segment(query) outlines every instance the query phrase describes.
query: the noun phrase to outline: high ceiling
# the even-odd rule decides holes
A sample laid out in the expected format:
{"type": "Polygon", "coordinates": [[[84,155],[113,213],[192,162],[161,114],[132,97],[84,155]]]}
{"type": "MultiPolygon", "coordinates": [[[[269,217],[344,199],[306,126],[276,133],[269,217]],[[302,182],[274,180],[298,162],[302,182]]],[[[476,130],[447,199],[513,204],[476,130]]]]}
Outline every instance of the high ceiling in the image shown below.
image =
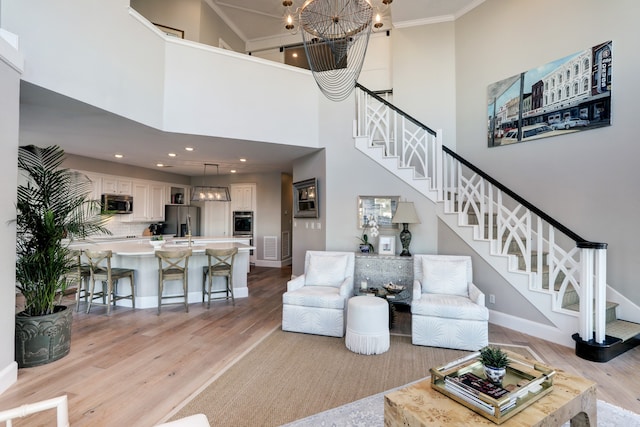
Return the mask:
{"type": "MultiPolygon", "coordinates": [[[[21,114],[20,143],[44,146],[55,142],[69,153],[102,160],[115,161],[146,168],[156,168],[157,162],[171,166],[164,171],[189,176],[200,176],[203,172],[203,163],[219,163],[219,175],[228,174],[232,168],[239,173],[292,172],[292,161],[314,150],[307,148],[179,134],[173,134],[159,131],[118,116],[23,82],[21,89],[21,114]],[[184,153],[185,146],[194,147],[197,154],[184,153]],[[123,159],[117,160],[113,157],[116,152],[127,153],[123,159]],[[179,157],[172,159],[166,155],[171,152],[179,153],[179,157]],[[241,163],[239,158],[246,158],[247,162],[241,163]]],[[[247,43],[282,36],[283,8],[281,0],[205,0],[247,43]]],[[[399,27],[452,20],[483,2],[485,0],[395,0],[391,6],[389,19],[394,27],[399,27]]],[[[299,6],[303,1],[295,0],[293,6],[299,6]]]]}

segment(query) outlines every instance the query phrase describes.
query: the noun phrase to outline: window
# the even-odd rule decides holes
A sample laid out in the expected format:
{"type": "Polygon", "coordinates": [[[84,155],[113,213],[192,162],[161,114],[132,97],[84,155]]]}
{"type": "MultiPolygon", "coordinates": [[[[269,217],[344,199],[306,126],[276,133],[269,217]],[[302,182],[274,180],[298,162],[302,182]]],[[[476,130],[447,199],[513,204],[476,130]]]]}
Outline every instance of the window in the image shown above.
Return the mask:
{"type": "Polygon", "coordinates": [[[544,90],[547,91],[548,89],[548,81],[545,81],[544,86],[544,90]]]}
{"type": "Polygon", "coordinates": [[[587,92],[589,88],[589,83],[588,79],[585,78],[583,81],[583,92],[587,92]]]}
{"type": "Polygon", "coordinates": [[[552,92],[551,95],[551,102],[553,103],[555,100],[555,93],[552,92]]]}
{"type": "Polygon", "coordinates": [[[554,88],[555,88],[555,79],[554,77],[551,81],[551,87],[554,88]]]}
{"type": "Polygon", "coordinates": [[[565,88],[565,98],[571,97],[570,96],[570,87],[567,85],[565,88]]]}
{"type": "Polygon", "coordinates": [[[562,74],[558,74],[558,83],[561,84],[562,84],[562,78],[563,80],[562,74]]]}
{"type": "Polygon", "coordinates": [[[583,71],[585,72],[589,71],[590,66],[589,59],[587,58],[585,58],[583,62],[583,71]]]}
{"type": "Polygon", "coordinates": [[[570,78],[570,71],[568,68],[566,71],[566,80],[569,80],[570,78]]]}
{"type": "Polygon", "coordinates": [[[575,64],[574,71],[574,75],[577,77],[579,74],[579,65],[577,64],[575,64]]]}
{"type": "Polygon", "coordinates": [[[560,88],[557,92],[558,96],[558,101],[560,101],[562,97],[562,92],[560,88]]]}
{"type": "Polygon", "coordinates": [[[575,83],[574,84],[574,95],[578,95],[579,91],[579,86],[577,82],[575,83]]]}

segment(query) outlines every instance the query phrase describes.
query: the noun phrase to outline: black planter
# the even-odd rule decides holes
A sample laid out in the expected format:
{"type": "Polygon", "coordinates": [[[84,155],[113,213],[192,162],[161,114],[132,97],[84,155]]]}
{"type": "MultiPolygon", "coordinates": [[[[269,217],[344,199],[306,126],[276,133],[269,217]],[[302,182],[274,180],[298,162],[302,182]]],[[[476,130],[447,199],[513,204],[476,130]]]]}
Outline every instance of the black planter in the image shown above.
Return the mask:
{"type": "Polygon", "coordinates": [[[28,317],[19,312],[16,316],[15,345],[15,357],[19,368],[27,368],[46,364],[57,360],[67,355],[70,351],[70,347],[72,316],[72,310],[64,306],[56,306],[54,313],[48,315],[28,317]]]}

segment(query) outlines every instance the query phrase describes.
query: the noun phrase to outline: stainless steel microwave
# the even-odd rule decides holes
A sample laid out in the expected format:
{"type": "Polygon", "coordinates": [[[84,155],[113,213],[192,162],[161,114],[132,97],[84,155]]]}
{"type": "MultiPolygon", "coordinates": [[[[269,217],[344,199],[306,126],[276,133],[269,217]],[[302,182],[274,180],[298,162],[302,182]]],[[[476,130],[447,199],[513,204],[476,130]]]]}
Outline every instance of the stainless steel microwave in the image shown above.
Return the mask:
{"type": "Polygon", "coordinates": [[[103,212],[107,212],[121,214],[131,214],[133,210],[133,200],[132,196],[126,195],[106,194],[101,195],[101,207],[103,212]]]}

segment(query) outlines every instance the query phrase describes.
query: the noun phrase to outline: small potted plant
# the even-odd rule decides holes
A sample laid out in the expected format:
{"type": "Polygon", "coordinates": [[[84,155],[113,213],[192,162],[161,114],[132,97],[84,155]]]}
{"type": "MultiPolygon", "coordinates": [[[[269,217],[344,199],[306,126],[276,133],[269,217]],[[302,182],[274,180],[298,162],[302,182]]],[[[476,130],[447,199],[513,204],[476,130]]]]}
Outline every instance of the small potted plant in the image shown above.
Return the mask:
{"type": "Polygon", "coordinates": [[[375,252],[373,244],[369,240],[369,234],[374,237],[378,235],[378,227],[376,219],[371,219],[367,221],[365,216],[365,224],[363,227],[363,231],[361,236],[357,237],[360,241],[359,249],[363,253],[371,253],[375,252]]]}
{"type": "Polygon", "coordinates": [[[486,346],[480,350],[480,360],[484,367],[487,379],[496,384],[501,384],[506,372],[506,368],[510,362],[507,354],[498,347],[486,346]]]}

